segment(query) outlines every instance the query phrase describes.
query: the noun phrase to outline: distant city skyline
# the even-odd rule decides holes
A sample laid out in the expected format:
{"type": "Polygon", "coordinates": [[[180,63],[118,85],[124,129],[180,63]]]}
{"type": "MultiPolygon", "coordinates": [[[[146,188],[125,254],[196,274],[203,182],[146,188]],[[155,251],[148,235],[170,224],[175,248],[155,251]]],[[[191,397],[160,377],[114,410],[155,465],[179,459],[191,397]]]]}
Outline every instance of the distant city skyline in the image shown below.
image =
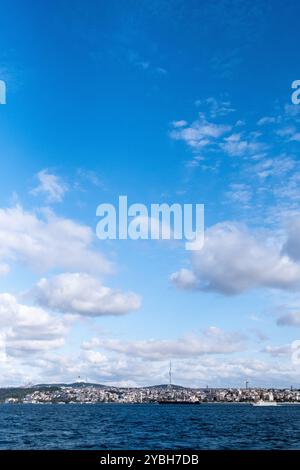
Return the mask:
{"type": "Polygon", "coordinates": [[[86,403],[116,403],[149,404],[153,403],[165,405],[166,404],[192,404],[221,403],[270,404],[300,404],[300,389],[250,388],[188,388],[179,386],[161,385],[146,387],[106,387],[102,385],[90,384],[86,385],[82,384],[46,385],[34,386],[23,388],[12,388],[0,389],[0,403],[13,404],[33,404],[48,403],[63,404],[86,403]]]}

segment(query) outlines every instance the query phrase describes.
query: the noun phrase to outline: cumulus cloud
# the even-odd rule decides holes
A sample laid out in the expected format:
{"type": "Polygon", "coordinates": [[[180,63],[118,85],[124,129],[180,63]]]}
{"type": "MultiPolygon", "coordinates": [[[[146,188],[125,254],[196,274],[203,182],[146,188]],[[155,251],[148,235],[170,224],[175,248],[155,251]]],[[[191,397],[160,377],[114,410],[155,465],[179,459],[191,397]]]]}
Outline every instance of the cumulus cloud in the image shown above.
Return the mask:
{"type": "Polygon", "coordinates": [[[0,208],[0,265],[18,262],[32,268],[37,271],[47,271],[53,269],[58,269],[107,273],[112,270],[111,264],[100,252],[93,250],[92,245],[94,238],[91,228],[66,218],[58,217],[51,211],[45,211],[39,214],[26,211],[20,206],[4,209],[0,208]]]}
{"type": "Polygon", "coordinates": [[[184,289],[190,289],[192,290],[197,288],[198,286],[198,281],[197,277],[191,270],[184,268],[183,268],[178,271],[174,273],[171,274],[170,279],[177,287],[184,289]]]}
{"type": "Polygon", "coordinates": [[[206,354],[224,354],[233,353],[244,349],[244,337],[240,334],[233,332],[226,332],[216,327],[210,327],[200,335],[191,334],[175,340],[149,340],[131,341],[127,342],[114,339],[93,338],[90,342],[83,343],[83,349],[88,350],[99,348],[135,357],[156,360],[162,360],[168,358],[173,358],[194,357],[206,354]]]}
{"type": "Polygon", "coordinates": [[[120,292],[107,287],[103,286],[100,281],[92,276],[85,273],[63,273],[48,280],[44,278],[40,280],[32,290],[31,295],[39,305],[46,308],[64,313],[76,314],[95,317],[106,315],[122,315],[140,308],[141,302],[140,297],[136,294],[131,292],[125,293],[120,292]]]}
{"type": "Polygon", "coordinates": [[[0,321],[2,345],[8,355],[13,356],[22,355],[28,353],[38,353],[62,347],[64,344],[64,337],[67,331],[66,326],[61,319],[51,315],[43,309],[38,307],[30,306],[19,303],[15,296],[6,293],[0,294],[0,321]]]}
{"type": "Polygon", "coordinates": [[[214,225],[206,231],[205,241],[203,249],[192,254],[192,272],[182,270],[171,275],[171,280],[179,287],[185,288],[190,287],[201,290],[214,291],[229,295],[239,294],[248,290],[258,288],[273,288],[289,290],[300,289],[300,267],[271,240],[264,240],[260,237],[256,236],[245,227],[235,223],[229,222],[214,225]]]}
{"type": "Polygon", "coordinates": [[[39,182],[38,186],[34,188],[30,193],[34,195],[43,194],[46,196],[48,202],[61,202],[63,199],[65,194],[68,190],[68,186],[61,180],[61,178],[51,173],[50,173],[48,169],[44,169],[37,173],[37,178],[39,182]]]}

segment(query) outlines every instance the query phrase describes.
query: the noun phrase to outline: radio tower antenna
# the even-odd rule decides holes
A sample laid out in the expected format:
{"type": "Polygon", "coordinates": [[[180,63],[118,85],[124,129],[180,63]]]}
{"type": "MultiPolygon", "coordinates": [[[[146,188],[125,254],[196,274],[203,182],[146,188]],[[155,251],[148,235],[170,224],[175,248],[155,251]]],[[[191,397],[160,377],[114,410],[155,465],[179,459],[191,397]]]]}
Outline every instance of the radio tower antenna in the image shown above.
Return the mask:
{"type": "Polygon", "coordinates": [[[169,385],[171,388],[172,382],[172,363],[170,360],[169,371],[169,385]]]}

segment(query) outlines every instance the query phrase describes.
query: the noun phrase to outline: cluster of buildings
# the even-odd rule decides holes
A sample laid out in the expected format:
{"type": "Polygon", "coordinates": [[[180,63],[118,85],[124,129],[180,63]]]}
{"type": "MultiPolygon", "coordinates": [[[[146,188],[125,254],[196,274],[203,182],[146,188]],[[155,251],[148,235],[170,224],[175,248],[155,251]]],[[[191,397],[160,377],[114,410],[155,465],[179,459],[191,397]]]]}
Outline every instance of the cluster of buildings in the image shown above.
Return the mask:
{"type": "Polygon", "coordinates": [[[21,394],[17,397],[6,397],[5,403],[56,403],[60,404],[73,403],[82,403],[86,404],[103,403],[182,403],[236,403],[264,401],[289,402],[300,403],[300,390],[292,389],[230,388],[212,388],[198,389],[186,388],[172,385],[137,388],[123,388],[81,384],[79,385],[52,387],[47,387],[31,389],[29,393],[25,389],[24,394],[21,394]]]}

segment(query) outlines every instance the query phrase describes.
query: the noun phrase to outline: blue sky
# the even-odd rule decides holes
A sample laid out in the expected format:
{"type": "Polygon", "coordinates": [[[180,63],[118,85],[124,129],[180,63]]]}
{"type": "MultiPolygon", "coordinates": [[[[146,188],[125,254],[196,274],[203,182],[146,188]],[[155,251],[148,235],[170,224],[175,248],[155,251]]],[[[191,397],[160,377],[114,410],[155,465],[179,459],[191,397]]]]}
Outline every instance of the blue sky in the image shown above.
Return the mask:
{"type": "Polygon", "coordinates": [[[291,103],[291,83],[300,77],[298,56],[299,32],[299,5],[294,1],[125,1],[67,1],[42,5],[37,1],[1,3],[0,32],[0,79],[7,83],[7,105],[0,105],[1,184],[0,189],[0,367],[3,384],[71,380],[79,376],[103,383],[137,385],[160,383],[168,381],[168,362],[172,359],[174,381],[186,385],[242,385],[247,379],[252,385],[299,386],[299,366],[293,358],[293,341],[299,339],[300,231],[299,183],[300,107],[291,103]],[[188,253],[183,243],[119,240],[101,241],[96,238],[96,207],[103,202],[117,204],[119,195],[127,195],[130,203],[205,203],[206,243],[200,253],[188,253]]]}

